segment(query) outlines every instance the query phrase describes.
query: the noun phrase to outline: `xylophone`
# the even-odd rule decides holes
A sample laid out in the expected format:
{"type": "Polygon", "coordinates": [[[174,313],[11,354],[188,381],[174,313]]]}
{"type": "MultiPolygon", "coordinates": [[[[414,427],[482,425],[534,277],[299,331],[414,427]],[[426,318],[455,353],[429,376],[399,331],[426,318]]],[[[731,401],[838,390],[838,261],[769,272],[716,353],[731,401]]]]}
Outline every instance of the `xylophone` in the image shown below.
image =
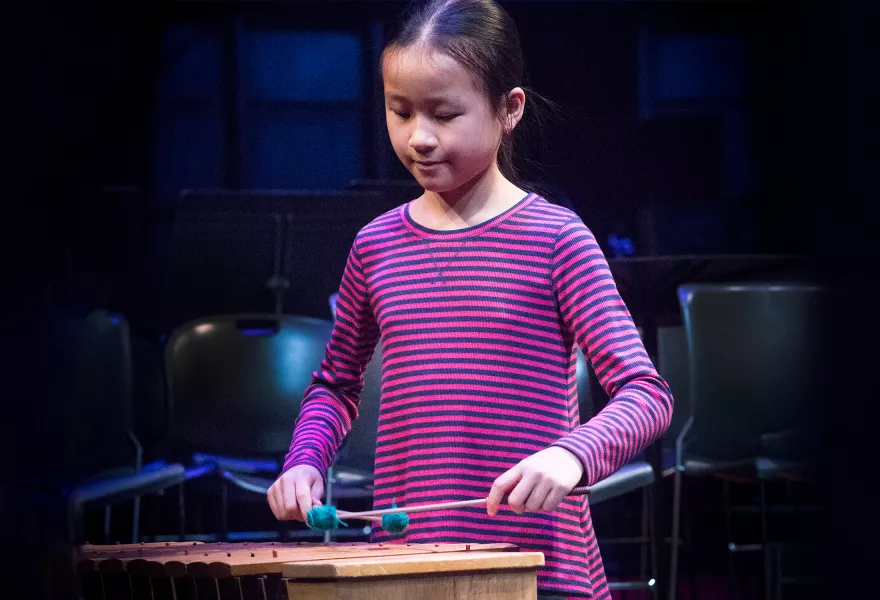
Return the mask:
{"type": "Polygon", "coordinates": [[[509,544],[328,543],[229,543],[167,542],[107,546],[85,545],[79,549],[77,559],[83,598],[89,600],[347,600],[429,598],[433,600],[536,600],[536,568],[543,565],[543,554],[533,552],[519,552],[516,546],[509,544]]]}

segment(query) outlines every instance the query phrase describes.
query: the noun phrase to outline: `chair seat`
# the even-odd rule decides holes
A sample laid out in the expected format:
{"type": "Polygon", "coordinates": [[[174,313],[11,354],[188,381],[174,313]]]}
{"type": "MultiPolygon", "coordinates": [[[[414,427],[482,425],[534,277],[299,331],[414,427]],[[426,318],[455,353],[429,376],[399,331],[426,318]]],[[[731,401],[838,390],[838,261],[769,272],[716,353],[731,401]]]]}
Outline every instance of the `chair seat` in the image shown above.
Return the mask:
{"type": "Polygon", "coordinates": [[[333,483],[343,486],[371,486],[374,481],[374,473],[372,472],[343,465],[335,465],[332,470],[333,483]]]}
{"type": "Polygon", "coordinates": [[[141,472],[135,474],[88,483],[77,486],[71,491],[70,500],[76,508],[83,509],[93,505],[107,505],[125,501],[160,491],[172,486],[182,483],[185,479],[185,467],[180,464],[172,464],[141,472]]]}
{"type": "Polygon", "coordinates": [[[267,494],[269,488],[274,482],[276,478],[268,478],[251,475],[247,475],[222,469],[220,476],[237,487],[246,491],[264,495],[267,494]]]}
{"type": "Polygon", "coordinates": [[[652,484],[655,479],[653,469],[649,463],[642,461],[636,461],[626,465],[613,474],[592,486],[588,502],[593,505],[628,493],[652,484]]]}
{"type": "MultiPolygon", "coordinates": [[[[700,477],[718,474],[745,475],[754,475],[755,469],[754,458],[720,459],[710,458],[685,454],[683,464],[685,472],[690,476],[700,477]]],[[[662,449],[662,477],[673,475],[676,469],[675,449],[666,447],[662,449]]],[[[646,462],[646,452],[644,451],[635,456],[633,462],[646,462]]]]}
{"type": "MultiPolygon", "coordinates": [[[[269,488],[277,478],[268,478],[251,475],[246,475],[225,470],[220,472],[221,477],[241,489],[247,491],[263,495],[267,494],[269,488]]],[[[333,499],[364,498],[373,497],[372,487],[340,485],[338,484],[333,486],[333,499]]]]}
{"type": "Polygon", "coordinates": [[[805,481],[813,480],[819,469],[817,464],[819,460],[816,455],[816,449],[822,447],[815,432],[792,430],[764,433],[760,439],[762,451],[760,457],[756,461],[756,469],[758,478],[764,480],[785,479],[805,481]]]}
{"type": "Polygon", "coordinates": [[[819,460],[819,449],[824,447],[823,442],[818,432],[805,430],[788,430],[762,434],[760,438],[761,455],[774,459],[797,462],[815,462],[819,460]]]}
{"type": "Polygon", "coordinates": [[[243,474],[268,473],[273,473],[277,474],[280,470],[280,466],[276,460],[266,458],[250,459],[201,453],[195,453],[192,458],[195,465],[213,465],[222,470],[227,470],[243,474]]]}
{"type": "MultiPolygon", "coordinates": [[[[661,470],[666,477],[668,470],[674,469],[675,465],[675,453],[674,448],[667,447],[663,447],[661,457],[661,470]]],[[[631,462],[650,462],[648,458],[648,451],[646,448],[634,456],[631,462]]]]}
{"type": "Polygon", "coordinates": [[[685,473],[690,476],[700,477],[716,475],[754,476],[755,472],[755,463],[754,458],[720,459],[694,456],[685,456],[683,463],[685,473]]]}
{"type": "Polygon", "coordinates": [[[773,458],[763,457],[759,457],[755,462],[756,469],[758,478],[767,481],[781,479],[785,479],[801,481],[810,481],[815,478],[816,470],[816,466],[808,462],[803,461],[781,460],[773,458]]]}

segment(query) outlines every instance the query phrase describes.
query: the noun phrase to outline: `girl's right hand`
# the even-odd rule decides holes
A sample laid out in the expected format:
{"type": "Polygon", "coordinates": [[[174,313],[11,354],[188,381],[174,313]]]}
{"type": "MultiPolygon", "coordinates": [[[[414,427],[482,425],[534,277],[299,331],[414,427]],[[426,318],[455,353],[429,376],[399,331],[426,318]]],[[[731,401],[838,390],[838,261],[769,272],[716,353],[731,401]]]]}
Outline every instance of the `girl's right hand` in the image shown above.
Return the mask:
{"type": "Polygon", "coordinates": [[[306,517],[311,508],[322,505],[320,499],[324,491],[324,484],[322,475],[316,468],[310,465],[298,465],[283,473],[266,492],[271,510],[278,520],[297,520],[306,523],[306,517]]]}

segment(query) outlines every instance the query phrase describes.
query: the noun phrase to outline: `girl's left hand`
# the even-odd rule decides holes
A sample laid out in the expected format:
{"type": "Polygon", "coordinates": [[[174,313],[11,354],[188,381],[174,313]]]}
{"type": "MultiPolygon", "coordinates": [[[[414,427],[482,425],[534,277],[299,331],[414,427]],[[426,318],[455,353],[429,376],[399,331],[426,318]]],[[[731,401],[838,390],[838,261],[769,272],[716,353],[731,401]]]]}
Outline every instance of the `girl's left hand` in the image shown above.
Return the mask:
{"type": "Polygon", "coordinates": [[[579,482],[583,474],[583,465],[576,456],[564,448],[553,446],[528,457],[504,473],[495,480],[488,496],[487,513],[494,517],[505,494],[509,494],[507,503],[515,513],[520,514],[524,512],[553,511],[561,501],[579,482]]]}

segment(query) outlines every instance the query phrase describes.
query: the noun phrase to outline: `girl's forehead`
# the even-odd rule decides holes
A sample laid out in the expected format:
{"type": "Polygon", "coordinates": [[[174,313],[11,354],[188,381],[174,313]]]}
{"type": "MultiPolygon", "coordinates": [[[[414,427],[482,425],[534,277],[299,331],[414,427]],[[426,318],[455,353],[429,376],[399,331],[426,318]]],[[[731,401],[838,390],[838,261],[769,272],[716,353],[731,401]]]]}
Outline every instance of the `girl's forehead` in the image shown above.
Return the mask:
{"type": "Polygon", "coordinates": [[[384,56],[382,66],[383,81],[386,93],[394,93],[408,97],[412,95],[422,97],[451,96],[462,97],[480,93],[475,84],[472,75],[456,60],[441,52],[417,46],[388,52],[384,56]]]}

